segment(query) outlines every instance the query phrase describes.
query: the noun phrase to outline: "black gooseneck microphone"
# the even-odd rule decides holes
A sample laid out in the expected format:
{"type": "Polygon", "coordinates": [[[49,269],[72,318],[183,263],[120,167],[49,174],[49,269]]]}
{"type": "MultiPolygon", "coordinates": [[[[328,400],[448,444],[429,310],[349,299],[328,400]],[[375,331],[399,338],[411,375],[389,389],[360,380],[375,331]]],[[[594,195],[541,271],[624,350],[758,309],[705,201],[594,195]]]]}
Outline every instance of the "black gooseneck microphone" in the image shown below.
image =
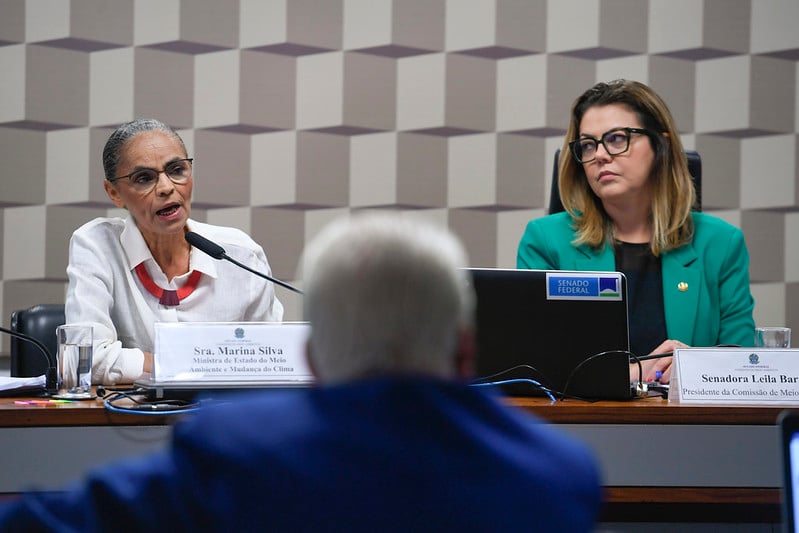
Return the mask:
{"type": "Polygon", "coordinates": [[[41,352],[44,356],[47,363],[47,368],[45,374],[45,391],[50,395],[55,394],[58,390],[58,382],[57,363],[53,356],[42,342],[35,338],[6,328],[0,327],[0,331],[9,335],[34,344],[41,352]]]}
{"type": "Polygon", "coordinates": [[[303,294],[302,291],[287,283],[257,271],[239,262],[228,256],[222,247],[206,238],[194,232],[186,232],[185,237],[186,241],[193,246],[217,260],[226,260],[245,270],[246,270],[258,276],[299,294],[303,294]]]}

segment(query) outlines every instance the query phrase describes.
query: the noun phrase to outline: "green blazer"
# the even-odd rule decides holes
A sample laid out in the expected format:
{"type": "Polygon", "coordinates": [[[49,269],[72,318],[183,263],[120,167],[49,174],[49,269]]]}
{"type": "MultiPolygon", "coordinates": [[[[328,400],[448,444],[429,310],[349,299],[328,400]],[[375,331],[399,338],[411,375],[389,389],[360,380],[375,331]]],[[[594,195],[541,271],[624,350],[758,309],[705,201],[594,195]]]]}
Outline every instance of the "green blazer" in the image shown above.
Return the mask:
{"type": "MultiPolygon", "coordinates": [[[[742,231],[722,220],[706,214],[692,213],[696,233],[691,243],[663,254],[661,260],[665,317],[668,337],[693,346],[703,347],[721,344],[753,345],[754,339],[753,298],[750,291],[749,276],[749,257],[742,231]]],[[[585,245],[575,246],[571,243],[575,236],[570,215],[564,212],[532,220],[528,223],[518,249],[517,268],[553,270],[616,271],[613,249],[609,245],[597,250],[585,245]]]]}

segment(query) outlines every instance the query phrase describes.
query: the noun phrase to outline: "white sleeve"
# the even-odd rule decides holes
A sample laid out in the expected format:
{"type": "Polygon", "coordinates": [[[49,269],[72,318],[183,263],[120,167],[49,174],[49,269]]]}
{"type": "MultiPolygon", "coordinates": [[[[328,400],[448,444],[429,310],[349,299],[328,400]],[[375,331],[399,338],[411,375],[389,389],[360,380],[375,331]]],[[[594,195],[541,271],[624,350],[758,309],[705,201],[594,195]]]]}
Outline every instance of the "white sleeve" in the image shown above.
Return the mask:
{"type": "Polygon", "coordinates": [[[143,351],[135,348],[124,348],[118,339],[116,329],[111,319],[111,309],[114,304],[113,291],[114,283],[125,282],[125,277],[113,279],[121,273],[121,264],[114,265],[113,253],[104,247],[102,239],[95,240],[83,232],[75,232],[70,241],[67,274],[69,280],[65,307],[66,323],[85,323],[93,326],[94,343],[92,369],[92,381],[96,384],[114,384],[120,382],[131,382],[142,374],[144,358],[143,351]]]}
{"type": "MultiPolygon", "coordinates": [[[[283,315],[283,306],[276,296],[274,283],[253,275],[251,278],[251,285],[250,293],[254,297],[245,313],[245,320],[250,321],[273,322],[278,322],[282,321],[283,315]]],[[[272,272],[265,254],[264,250],[259,246],[255,252],[255,257],[257,264],[255,268],[260,271],[272,277],[272,272]]]]}

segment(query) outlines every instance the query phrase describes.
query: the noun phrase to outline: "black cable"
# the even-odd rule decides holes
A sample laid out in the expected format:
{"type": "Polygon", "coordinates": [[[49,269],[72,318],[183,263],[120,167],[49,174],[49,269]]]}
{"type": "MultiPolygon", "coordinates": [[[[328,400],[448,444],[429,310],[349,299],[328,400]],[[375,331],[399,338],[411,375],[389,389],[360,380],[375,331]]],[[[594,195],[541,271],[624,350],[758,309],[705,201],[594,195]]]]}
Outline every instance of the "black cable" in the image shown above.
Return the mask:
{"type": "Polygon", "coordinates": [[[0,326],[0,331],[19,339],[33,343],[45,357],[46,364],[45,381],[45,391],[49,394],[57,393],[58,385],[57,364],[53,356],[41,341],[31,336],[26,335],[0,326]]]}
{"type": "Polygon", "coordinates": [[[146,391],[141,388],[136,388],[132,390],[124,390],[112,391],[102,395],[100,389],[105,393],[107,389],[102,388],[98,388],[98,395],[104,399],[104,406],[109,410],[115,412],[121,412],[137,414],[170,414],[178,412],[183,413],[198,409],[201,406],[197,403],[176,399],[168,399],[152,401],[143,401],[134,397],[138,395],[143,395],[146,391]],[[125,399],[133,403],[133,406],[126,406],[116,405],[115,402],[125,399]]]}
{"type": "Polygon", "coordinates": [[[516,378],[504,380],[487,382],[471,383],[471,386],[479,387],[494,386],[499,386],[509,384],[526,383],[531,384],[538,389],[544,392],[546,395],[553,403],[557,401],[551,390],[543,386],[542,384],[535,380],[527,378],[516,378]]]}
{"type": "Polygon", "coordinates": [[[507,374],[513,371],[521,369],[527,369],[532,371],[543,378],[546,377],[537,368],[531,365],[527,364],[520,364],[497,372],[493,374],[487,376],[483,376],[476,378],[471,382],[478,383],[493,379],[507,374]]]}
{"type": "MultiPolygon", "coordinates": [[[[572,379],[575,375],[584,365],[597,358],[611,354],[627,354],[628,358],[631,357],[638,359],[633,353],[626,350],[608,350],[593,355],[580,362],[571,372],[568,376],[563,388],[563,391],[561,395],[561,402],[566,396],[566,392],[568,391],[568,387],[572,379]]],[[[642,372],[642,368],[639,361],[639,386],[642,386],[640,375],[642,372]]]]}

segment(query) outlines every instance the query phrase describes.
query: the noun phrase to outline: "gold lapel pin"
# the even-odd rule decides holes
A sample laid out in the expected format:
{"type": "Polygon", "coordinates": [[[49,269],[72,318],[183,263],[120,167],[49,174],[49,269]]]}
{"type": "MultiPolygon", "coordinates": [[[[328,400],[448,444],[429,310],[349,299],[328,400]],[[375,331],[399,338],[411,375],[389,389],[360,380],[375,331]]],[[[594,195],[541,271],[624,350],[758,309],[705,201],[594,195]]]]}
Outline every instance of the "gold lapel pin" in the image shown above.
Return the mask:
{"type": "Polygon", "coordinates": [[[679,291],[684,292],[686,292],[688,289],[688,283],[683,281],[682,281],[680,282],[679,282],[677,287],[679,291]]]}

